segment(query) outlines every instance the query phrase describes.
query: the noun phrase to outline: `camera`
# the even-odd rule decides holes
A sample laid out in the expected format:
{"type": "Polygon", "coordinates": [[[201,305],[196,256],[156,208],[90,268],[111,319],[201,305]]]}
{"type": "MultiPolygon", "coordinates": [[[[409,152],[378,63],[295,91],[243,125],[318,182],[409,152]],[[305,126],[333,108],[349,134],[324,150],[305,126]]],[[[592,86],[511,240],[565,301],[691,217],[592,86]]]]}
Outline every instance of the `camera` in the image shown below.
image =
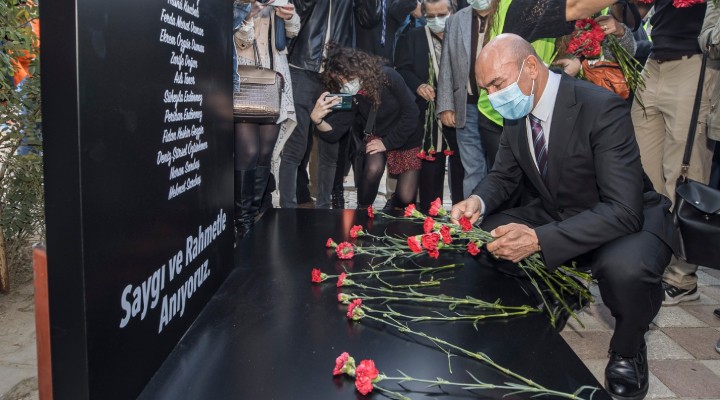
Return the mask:
{"type": "Polygon", "coordinates": [[[353,101],[353,95],[345,93],[338,93],[334,94],[329,94],[325,97],[339,97],[341,102],[331,107],[331,109],[336,110],[351,110],[353,101]]]}

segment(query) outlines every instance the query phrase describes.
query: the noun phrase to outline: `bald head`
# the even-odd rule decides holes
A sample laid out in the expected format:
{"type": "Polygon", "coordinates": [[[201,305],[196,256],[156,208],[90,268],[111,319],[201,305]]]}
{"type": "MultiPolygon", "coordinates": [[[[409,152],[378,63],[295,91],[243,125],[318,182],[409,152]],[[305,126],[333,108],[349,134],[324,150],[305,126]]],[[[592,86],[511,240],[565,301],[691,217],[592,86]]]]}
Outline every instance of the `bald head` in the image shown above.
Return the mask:
{"type": "MultiPolygon", "coordinates": [[[[519,36],[514,34],[500,34],[484,46],[478,57],[475,67],[476,80],[479,86],[487,90],[491,94],[508,86],[517,81],[522,91],[527,95],[534,93],[541,94],[547,80],[549,70],[539,58],[533,47],[529,43],[519,36]]],[[[540,95],[535,95],[535,103],[539,99],[540,95]]]]}

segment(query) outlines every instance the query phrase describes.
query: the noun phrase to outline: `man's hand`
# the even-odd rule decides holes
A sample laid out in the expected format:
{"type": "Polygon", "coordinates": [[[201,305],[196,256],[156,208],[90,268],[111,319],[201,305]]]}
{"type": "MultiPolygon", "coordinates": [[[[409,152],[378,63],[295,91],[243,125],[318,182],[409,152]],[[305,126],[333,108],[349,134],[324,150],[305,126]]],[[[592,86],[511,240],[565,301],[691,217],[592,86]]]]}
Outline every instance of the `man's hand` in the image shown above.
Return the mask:
{"type": "Polygon", "coordinates": [[[425,100],[430,101],[435,99],[435,91],[433,87],[425,83],[422,83],[416,90],[417,94],[425,100]]]}
{"type": "Polygon", "coordinates": [[[495,239],[494,241],[487,244],[487,250],[490,251],[495,258],[509,260],[516,263],[536,252],[540,251],[539,241],[534,230],[525,225],[514,223],[499,226],[490,232],[495,239]]]}
{"type": "Polygon", "coordinates": [[[455,127],[456,122],[455,119],[455,113],[454,111],[446,110],[448,111],[444,111],[439,114],[442,124],[448,127],[455,127]]]}
{"type": "Polygon", "coordinates": [[[463,216],[470,220],[471,223],[475,223],[479,219],[482,214],[482,204],[479,198],[475,196],[472,196],[454,205],[453,206],[451,212],[451,222],[458,224],[458,220],[463,216]]]}

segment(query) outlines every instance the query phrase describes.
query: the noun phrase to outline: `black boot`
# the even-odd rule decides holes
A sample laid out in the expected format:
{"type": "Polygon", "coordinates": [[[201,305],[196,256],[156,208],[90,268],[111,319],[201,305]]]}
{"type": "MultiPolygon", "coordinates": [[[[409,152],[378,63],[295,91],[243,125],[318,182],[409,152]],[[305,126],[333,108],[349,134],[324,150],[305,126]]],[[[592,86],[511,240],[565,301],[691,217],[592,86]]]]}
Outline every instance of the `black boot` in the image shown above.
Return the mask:
{"type": "Polygon", "coordinates": [[[342,186],[334,189],[331,194],[332,198],[331,205],[333,210],[334,209],[345,209],[344,189],[342,186]]]}
{"type": "Polygon", "coordinates": [[[266,194],[270,173],[270,167],[266,166],[258,166],[255,171],[255,175],[254,192],[251,210],[253,221],[257,221],[261,215],[261,210],[266,194]]]}
{"type": "Polygon", "coordinates": [[[383,206],[382,210],[385,211],[390,211],[395,209],[396,205],[395,206],[396,200],[395,202],[395,197],[394,192],[387,201],[385,205],[383,206]]]}
{"type": "Polygon", "coordinates": [[[608,391],[615,399],[628,400],[639,400],[644,398],[648,392],[649,384],[649,375],[647,357],[647,348],[644,342],[637,354],[633,357],[624,357],[610,350],[609,355],[610,359],[605,370],[605,386],[608,391]]]}
{"type": "Polygon", "coordinates": [[[244,171],[235,171],[234,178],[235,214],[236,241],[241,239],[245,236],[252,226],[255,218],[251,215],[255,181],[255,170],[246,170],[244,171]]]}

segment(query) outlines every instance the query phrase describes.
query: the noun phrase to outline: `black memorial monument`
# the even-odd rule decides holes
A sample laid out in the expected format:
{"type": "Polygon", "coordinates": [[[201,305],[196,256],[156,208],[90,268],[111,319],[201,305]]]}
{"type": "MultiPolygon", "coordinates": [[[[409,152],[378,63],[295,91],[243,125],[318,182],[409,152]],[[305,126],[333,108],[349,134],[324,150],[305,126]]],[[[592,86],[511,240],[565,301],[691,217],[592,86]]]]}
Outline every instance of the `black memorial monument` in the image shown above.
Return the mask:
{"type": "Polygon", "coordinates": [[[47,219],[47,240],[54,399],[107,399],[136,397],[183,335],[230,271],[233,257],[232,166],[231,3],[218,0],[96,1],[86,0],[54,0],[41,3],[41,19],[43,24],[42,73],[47,219]]]}

